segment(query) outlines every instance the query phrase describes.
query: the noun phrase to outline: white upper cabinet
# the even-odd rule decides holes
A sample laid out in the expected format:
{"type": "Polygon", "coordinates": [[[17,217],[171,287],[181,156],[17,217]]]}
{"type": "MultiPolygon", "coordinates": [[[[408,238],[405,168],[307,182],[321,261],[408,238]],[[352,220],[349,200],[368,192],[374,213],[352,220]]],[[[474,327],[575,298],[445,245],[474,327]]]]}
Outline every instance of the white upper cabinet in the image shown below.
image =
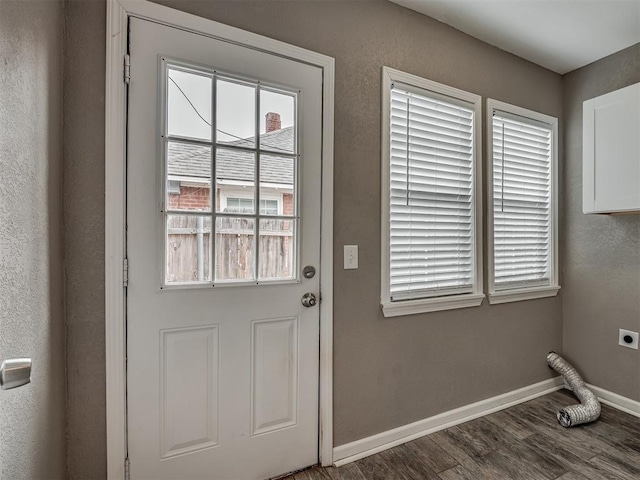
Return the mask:
{"type": "Polygon", "coordinates": [[[640,82],[619,90],[585,101],[583,105],[583,209],[584,213],[640,212],[640,82]]]}

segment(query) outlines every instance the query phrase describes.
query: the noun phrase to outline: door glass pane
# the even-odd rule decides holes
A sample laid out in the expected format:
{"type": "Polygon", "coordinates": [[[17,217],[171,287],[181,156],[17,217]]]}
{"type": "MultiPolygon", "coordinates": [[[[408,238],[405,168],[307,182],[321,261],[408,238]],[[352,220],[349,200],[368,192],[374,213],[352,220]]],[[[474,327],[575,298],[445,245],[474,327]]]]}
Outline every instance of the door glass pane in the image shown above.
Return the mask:
{"type": "Polygon", "coordinates": [[[251,148],[255,147],[256,123],[256,86],[219,79],[216,84],[217,91],[216,96],[216,116],[217,120],[216,131],[216,141],[221,144],[227,144],[251,148]]]}
{"type": "Polygon", "coordinates": [[[260,94],[260,116],[262,123],[260,126],[260,149],[286,153],[295,153],[296,149],[295,100],[295,96],[290,94],[261,89],[260,94]]]}
{"type": "Polygon", "coordinates": [[[294,226],[295,220],[283,219],[260,219],[260,228],[259,279],[281,280],[294,278],[294,263],[296,243],[294,233],[294,226]]]}
{"type": "Polygon", "coordinates": [[[167,87],[168,103],[167,112],[167,128],[169,136],[176,136],[211,141],[212,79],[208,74],[200,74],[169,68],[168,72],[167,87]]]}
{"type": "Polygon", "coordinates": [[[167,210],[211,211],[210,191],[211,173],[211,147],[180,142],[169,141],[167,145],[167,210]]]}
{"type": "Polygon", "coordinates": [[[268,199],[276,196],[282,199],[282,206],[277,213],[260,212],[264,215],[273,215],[278,214],[287,216],[291,216],[295,215],[295,158],[275,155],[263,154],[260,158],[260,185],[261,209],[267,205],[262,205],[262,199],[268,199]]]}
{"type": "Polygon", "coordinates": [[[216,158],[217,212],[254,214],[255,179],[255,153],[236,149],[220,148],[216,152],[216,158]]]}
{"type": "Polygon", "coordinates": [[[226,217],[217,217],[216,222],[216,281],[239,280],[255,280],[255,218],[226,217]]]}
{"type": "Polygon", "coordinates": [[[165,284],[196,283],[254,282],[258,280],[289,280],[296,277],[297,176],[297,93],[288,92],[217,73],[199,72],[195,69],[171,65],[167,70],[167,126],[165,178],[167,222],[165,284]],[[196,212],[210,213],[208,218],[192,214],[196,212]],[[210,238],[215,231],[215,245],[210,238]],[[259,196],[255,182],[259,181],[259,196]]]}
{"type": "Polygon", "coordinates": [[[211,281],[210,261],[211,245],[211,218],[206,216],[186,215],[167,215],[166,262],[165,283],[170,284],[182,283],[205,282],[211,281]]]}

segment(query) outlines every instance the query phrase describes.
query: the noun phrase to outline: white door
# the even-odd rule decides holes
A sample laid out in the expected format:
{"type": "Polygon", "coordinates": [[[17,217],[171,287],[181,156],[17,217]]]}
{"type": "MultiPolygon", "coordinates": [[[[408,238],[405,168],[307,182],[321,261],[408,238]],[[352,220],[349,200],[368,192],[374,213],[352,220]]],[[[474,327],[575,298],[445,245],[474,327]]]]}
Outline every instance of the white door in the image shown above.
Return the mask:
{"type": "Polygon", "coordinates": [[[320,233],[322,71],[318,68],[234,44],[144,20],[130,20],[131,83],[129,87],[127,193],[127,253],[129,264],[127,314],[128,446],[132,479],[254,479],[270,477],[317,463],[318,450],[319,305],[303,306],[301,300],[308,291],[319,298],[319,271],[309,279],[301,273],[305,266],[319,267],[320,233]]]}

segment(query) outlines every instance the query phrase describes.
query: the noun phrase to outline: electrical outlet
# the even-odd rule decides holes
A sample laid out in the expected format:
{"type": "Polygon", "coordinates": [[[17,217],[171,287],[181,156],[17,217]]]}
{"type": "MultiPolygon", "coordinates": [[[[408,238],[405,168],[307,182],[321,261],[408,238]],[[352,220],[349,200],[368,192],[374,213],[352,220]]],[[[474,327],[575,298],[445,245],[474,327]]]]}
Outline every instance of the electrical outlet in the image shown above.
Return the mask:
{"type": "Polygon", "coordinates": [[[358,269],[358,245],[344,245],[344,269],[358,269]]]}
{"type": "Polygon", "coordinates": [[[619,345],[629,348],[638,350],[639,346],[639,333],[627,330],[621,329],[619,331],[619,345]]]}

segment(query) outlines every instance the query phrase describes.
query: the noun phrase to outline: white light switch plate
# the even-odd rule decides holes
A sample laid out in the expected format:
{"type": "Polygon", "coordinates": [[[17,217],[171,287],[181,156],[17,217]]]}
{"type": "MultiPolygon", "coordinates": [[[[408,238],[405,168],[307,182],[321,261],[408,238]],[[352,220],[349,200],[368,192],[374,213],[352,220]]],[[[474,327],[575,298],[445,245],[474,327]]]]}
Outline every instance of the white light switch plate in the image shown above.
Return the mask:
{"type": "Polygon", "coordinates": [[[344,269],[358,269],[358,245],[344,245],[344,269]]]}

